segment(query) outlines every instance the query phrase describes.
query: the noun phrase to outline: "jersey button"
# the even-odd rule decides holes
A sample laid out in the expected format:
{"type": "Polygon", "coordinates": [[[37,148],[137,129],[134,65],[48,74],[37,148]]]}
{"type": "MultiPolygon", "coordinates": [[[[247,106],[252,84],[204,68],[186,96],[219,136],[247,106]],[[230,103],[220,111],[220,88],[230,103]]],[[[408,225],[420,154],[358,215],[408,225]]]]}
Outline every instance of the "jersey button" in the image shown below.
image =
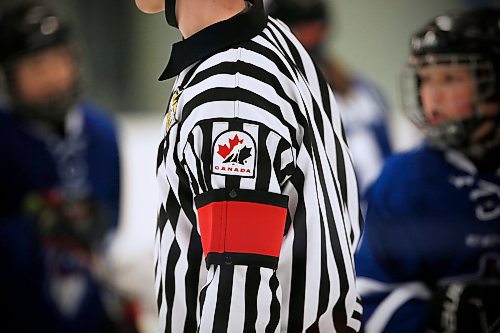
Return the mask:
{"type": "Polygon", "coordinates": [[[229,193],[229,197],[233,199],[235,199],[237,197],[237,193],[236,190],[232,189],[229,193]]]}
{"type": "Polygon", "coordinates": [[[231,265],[232,263],[232,259],[230,255],[226,255],[225,258],[225,264],[227,265],[231,265]]]}

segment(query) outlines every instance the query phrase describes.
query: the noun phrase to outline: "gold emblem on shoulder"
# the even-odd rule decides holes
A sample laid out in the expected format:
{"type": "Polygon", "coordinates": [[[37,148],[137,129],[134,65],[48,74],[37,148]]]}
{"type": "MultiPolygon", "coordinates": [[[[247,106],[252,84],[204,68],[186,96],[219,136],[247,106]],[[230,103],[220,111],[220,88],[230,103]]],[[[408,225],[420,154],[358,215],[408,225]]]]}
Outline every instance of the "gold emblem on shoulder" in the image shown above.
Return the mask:
{"type": "Polygon", "coordinates": [[[172,93],[168,108],[167,115],[166,130],[168,131],[173,124],[175,123],[176,119],[176,113],[179,99],[182,93],[182,90],[177,89],[172,93]]]}

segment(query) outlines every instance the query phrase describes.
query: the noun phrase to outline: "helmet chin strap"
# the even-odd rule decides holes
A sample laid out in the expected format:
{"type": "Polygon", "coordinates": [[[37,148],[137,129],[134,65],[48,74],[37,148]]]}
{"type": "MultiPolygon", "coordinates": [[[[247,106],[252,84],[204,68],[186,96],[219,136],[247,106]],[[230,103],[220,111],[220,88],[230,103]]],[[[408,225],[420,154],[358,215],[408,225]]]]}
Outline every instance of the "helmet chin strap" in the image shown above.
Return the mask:
{"type": "Polygon", "coordinates": [[[176,4],[176,0],[165,0],[165,13],[166,19],[168,24],[173,27],[178,28],[178,24],[175,10],[176,4]]]}

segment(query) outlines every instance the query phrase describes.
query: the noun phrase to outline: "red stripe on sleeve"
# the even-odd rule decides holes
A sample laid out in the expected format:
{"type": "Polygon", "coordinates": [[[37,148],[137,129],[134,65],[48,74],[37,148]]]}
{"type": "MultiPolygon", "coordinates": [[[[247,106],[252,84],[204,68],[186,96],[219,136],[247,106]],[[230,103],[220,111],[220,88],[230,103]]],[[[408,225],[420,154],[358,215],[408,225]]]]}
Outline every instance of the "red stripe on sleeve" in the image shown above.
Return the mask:
{"type": "Polygon", "coordinates": [[[278,257],[280,252],[286,219],[287,209],[282,207],[259,203],[235,201],[221,201],[210,203],[198,209],[198,214],[203,250],[205,256],[211,252],[221,253],[229,252],[255,254],[278,257]]]}

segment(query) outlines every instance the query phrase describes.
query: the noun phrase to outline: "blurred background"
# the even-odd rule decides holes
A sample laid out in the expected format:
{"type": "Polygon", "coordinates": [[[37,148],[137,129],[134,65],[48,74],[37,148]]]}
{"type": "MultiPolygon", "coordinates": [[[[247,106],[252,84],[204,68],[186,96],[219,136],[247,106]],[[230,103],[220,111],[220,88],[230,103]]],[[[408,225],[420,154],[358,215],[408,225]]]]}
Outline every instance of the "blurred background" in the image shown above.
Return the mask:
{"type": "MultiPolygon", "coordinates": [[[[140,299],[142,307],[141,331],[154,333],[156,326],[156,309],[153,287],[153,242],[156,219],[156,196],[155,173],[156,150],[162,119],[173,81],[158,82],[157,78],[167,63],[172,43],[180,39],[180,32],[166,25],[163,14],[147,15],[138,11],[133,0],[45,0],[73,26],[80,44],[85,76],[85,91],[88,98],[108,111],[118,120],[123,170],[123,193],[120,228],[110,254],[110,262],[114,269],[117,284],[132,295],[140,299]]],[[[400,107],[399,75],[404,66],[408,53],[408,40],[411,33],[437,14],[451,10],[488,4],[500,6],[500,0],[380,0],[372,1],[350,0],[331,0],[332,32],[329,47],[346,67],[365,76],[378,86],[387,99],[390,107],[390,127],[391,141],[396,151],[407,149],[416,143],[419,137],[417,130],[405,119],[400,107]]]]}

